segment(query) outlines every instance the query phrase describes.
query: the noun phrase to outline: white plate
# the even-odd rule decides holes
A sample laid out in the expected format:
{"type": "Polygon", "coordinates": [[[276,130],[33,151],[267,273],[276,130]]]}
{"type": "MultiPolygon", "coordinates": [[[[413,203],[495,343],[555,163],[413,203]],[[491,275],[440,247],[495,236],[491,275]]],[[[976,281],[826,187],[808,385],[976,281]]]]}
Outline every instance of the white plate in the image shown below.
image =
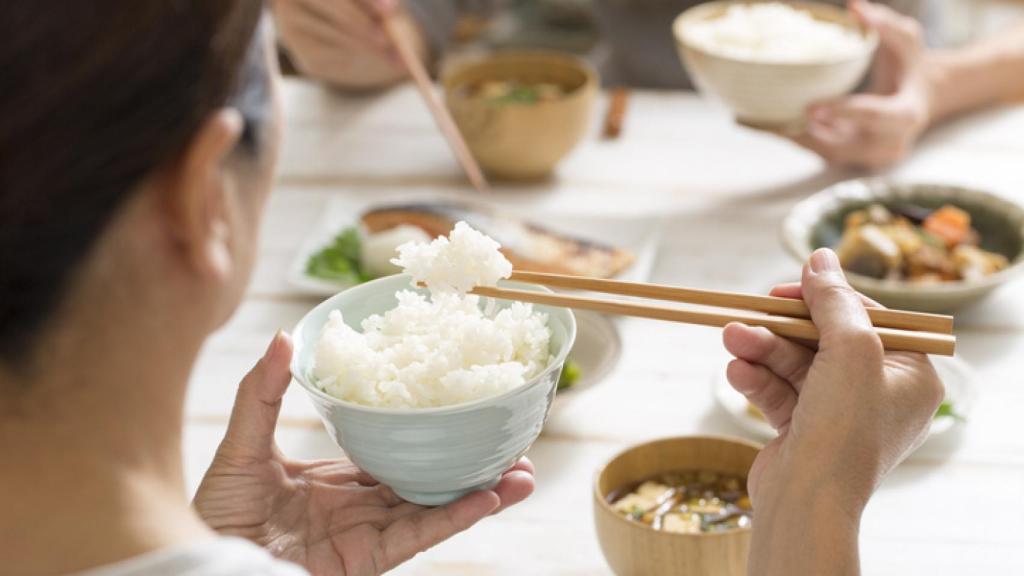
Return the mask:
{"type": "Polygon", "coordinates": [[[606,316],[592,312],[574,310],[577,322],[577,338],[568,358],[579,365],[581,374],[578,382],[570,388],[559,391],[556,397],[557,404],[576,396],[584,390],[598,383],[608,375],[617,363],[621,353],[621,341],[617,325],[606,316]]]}
{"type": "MultiPolygon", "coordinates": [[[[633,264],[616,278],[623,280],[641,282],[648,280],[655,260],[660,236],[661,218],[629,218],[598,216],[569,216],[554,214],[521,214],[511,208],[504,211],[553,230],[593,240],[632,251],[636,258],[633,264]]],[[[372,206],[333,197],[328,203],[320,220],[311,227],[309,233],[303,240],[289,268],[288,281],[299,292],[310,295],[329,296],[347,288],[349,284],[311,277],[305,274],[305,267],[309,257],[327,245],[338,234],[346,228],[357,225],[358,216],[372,206]]],[[[402,203],[392,199],[372,205],[402,203]]],[[[420,198],[412,201],[421,204],[429,201],[420,198]]],[[[434,199],[439,202],[452,200],[443,197],[434,199]]]]}
{"type": "MultiPolygon", "coordinates": [[[[956,413],[968,419],[973,405],[975,394],[974,374],[970,367],[960,359],[945,357],[933,357],[932,361],[946,389],[946,397],[952,401],[956,413]]],[[[716,373],[712,385],[712,391],[717,402],[732,418],[734,422],[748,432],[762,439],[771,439],[777,436],[775,431],[766,421],[751,414],[748,410],[747,400],[728,383],[724,368],[716,373]]],[[[935,418],[930,429],[928,439],[942,434],[953,428],[958,420],[949,416],[935,418]]]]}

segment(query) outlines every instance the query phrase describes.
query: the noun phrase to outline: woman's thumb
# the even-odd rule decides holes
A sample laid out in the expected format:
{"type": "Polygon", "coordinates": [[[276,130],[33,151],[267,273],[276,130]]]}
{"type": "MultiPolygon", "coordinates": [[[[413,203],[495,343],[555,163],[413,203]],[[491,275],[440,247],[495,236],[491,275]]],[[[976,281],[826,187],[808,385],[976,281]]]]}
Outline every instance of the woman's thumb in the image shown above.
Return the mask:
{"type": "Polygon", "coordinates": [[[273,454],[274,435],[282,398],[291,380],[290,367],[292,352],[292,340],[286,332],[279,332],[274,337],[263,356],[251,371],[244,377],[239,386],[227,431],[220,449],[221,455],[233,458],[257,459],[268,458],[273,454]]]}

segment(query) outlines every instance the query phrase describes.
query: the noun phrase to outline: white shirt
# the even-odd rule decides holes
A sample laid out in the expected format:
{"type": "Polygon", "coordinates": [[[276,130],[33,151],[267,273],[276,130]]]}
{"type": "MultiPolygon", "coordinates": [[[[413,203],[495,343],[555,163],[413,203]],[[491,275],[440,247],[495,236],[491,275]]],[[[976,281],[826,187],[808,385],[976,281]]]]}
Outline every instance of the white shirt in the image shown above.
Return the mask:
{"type": "Polygon", "coordinates": [[[156,551],[81,573],[76,576],[308,576],[307,572],[296,564],[274,558],[267,551],[244,539],[229,537],[219,537],[156,551]]]}

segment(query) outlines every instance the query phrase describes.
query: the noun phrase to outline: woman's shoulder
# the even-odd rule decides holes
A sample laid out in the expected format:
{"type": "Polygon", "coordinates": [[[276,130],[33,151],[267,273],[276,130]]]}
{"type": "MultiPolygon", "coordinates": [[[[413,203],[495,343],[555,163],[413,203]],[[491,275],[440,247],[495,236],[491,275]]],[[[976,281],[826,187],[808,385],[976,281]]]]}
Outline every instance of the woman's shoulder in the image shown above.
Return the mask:
{"type": "Polygon", "coordinates": [[[192,576],[308,576],[307,571],[295,564],[274,558],[265,550],[247,540],[231,537],[217,537],[160,550],[76,575],[79,576],[167,576],[185,574],[192,576]]]}

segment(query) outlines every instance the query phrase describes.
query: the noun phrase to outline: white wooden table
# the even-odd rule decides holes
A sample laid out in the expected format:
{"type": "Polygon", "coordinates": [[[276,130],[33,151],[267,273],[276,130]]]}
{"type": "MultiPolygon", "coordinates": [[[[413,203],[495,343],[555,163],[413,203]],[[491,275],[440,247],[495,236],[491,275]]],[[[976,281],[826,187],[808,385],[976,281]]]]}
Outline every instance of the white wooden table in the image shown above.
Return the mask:
{"type": "MultiPolygon", "coordinates": [[[[497,189],[492,202],[522,211],[561,215],[612,214],[642,217],[661,215],[668,219],[652,277],[653,281],[744,291],[764,291],[773,283],[797,278],[800,266],[786,255],[777,239],[779,220],[793,203],[831,183],[857,174],[825,170],[816,157],[774,137],[736,127],[721,110],[689,93],[636,93],[631,101],[622,138],[610,143],[595,137],[603,103],[595,109],[594,129],[549,183],[497,189]]],[[[250,292],[234,319],[207,343],[193,376],[188,403],[185,453],[189,485],[194,490],[223,432],[237,382],[256,360],[276,329],[289,329],[315,301],[296,295],[284,279],[294,252],[330,198],[342,196],[364,202],[381,201],[394,195],[471,194],[428,115],[410,87],[368,97],[347,97],[292,79],[284,87],[287,128],[279,180],[267,210],[261,256],[250,292]]],[[[417,557],[396,571],[402,574],[609,574],[593,531],[590,489],[594,471],[626,445],[661,436],[705,433],[743,435],[713,401],[709,383],[726,361],[718,330],[630,319],[618,323],[623,342],[622,358],[608,378],[557,407],[530,455],[537,467],[537,491],[528,501],[417,557]]],[[[1024,574],[1024,281],[1018,281],[958,315],[961,357],[977,370],[977,402],[967,425],[926,445],[896,471],[871,502],[863,522],[862,549],[866,574],[1024,574]]],[[[1007,107],[963,119],[931,132],[913,157],[892,173],[896,176],[920,180],[972,184],[1024,199],[1024,107],[1007,107]]],[[[340,452],[323,431],[302,391],[294,385],[285,398],[278,439],[284,451],[295,457],[331,457],[340,452]]]]}

